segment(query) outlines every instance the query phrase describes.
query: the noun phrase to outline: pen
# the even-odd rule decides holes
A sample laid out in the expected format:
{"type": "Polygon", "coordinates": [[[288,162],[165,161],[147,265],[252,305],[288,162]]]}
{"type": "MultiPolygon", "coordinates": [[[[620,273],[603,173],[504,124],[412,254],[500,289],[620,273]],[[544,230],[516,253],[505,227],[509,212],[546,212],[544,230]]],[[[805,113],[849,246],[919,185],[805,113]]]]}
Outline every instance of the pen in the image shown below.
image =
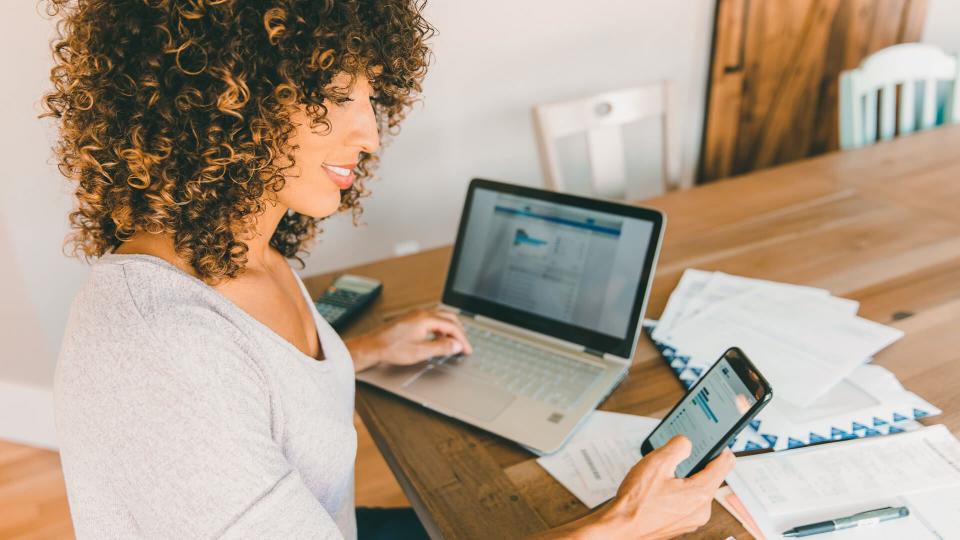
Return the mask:
{"type": "Polygon", "coordinates": [[[877,509],[858,513],[850,516],[837,518],[832,520],[798,526],[784,532],[783,537],[801,537],[851,528],[873,525],[885,521],[909,516],[909,509],[905,507],[885,507],[877,509]]]}

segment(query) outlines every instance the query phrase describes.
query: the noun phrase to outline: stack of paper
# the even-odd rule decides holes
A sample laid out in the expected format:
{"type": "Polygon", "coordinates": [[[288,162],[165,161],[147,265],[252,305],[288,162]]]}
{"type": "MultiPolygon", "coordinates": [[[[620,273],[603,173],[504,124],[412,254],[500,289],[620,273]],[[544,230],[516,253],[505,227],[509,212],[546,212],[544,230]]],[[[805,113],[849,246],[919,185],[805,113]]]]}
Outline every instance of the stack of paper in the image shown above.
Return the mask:
{"type": "Polygon", "coordinates": [[[960,539],[960,443],[942,424],[895,436],[841,442],[776,453],[770,453],[740,458],[727,481],[742,506],[736,509],[740,518],[754,521],[765,538],[782,538],[782,532],[800,525],[829,520],[887,506],[906,506],[910,511],[909,517],[885,522],[872,526],[819,535],[823,540],[838,539],[960,539]]]}
{"type": "Polygon", "coordinates": [[[731,346],[739,346],[769,380],[774,389],[774,399],[735,443],[734,449],[791,448],[815,442],[896,433],[908,429],[910,420],[942,412],[913,393],[907,392],[890,372],[879,366],[864,365],[876,353],[903,336],[900,330],[857,317],[858,302],[832,296],[827,290],[689,269],[671,296],[660,320],[652,328],[651,335],[680,379],[689,388],[731,346]]]}

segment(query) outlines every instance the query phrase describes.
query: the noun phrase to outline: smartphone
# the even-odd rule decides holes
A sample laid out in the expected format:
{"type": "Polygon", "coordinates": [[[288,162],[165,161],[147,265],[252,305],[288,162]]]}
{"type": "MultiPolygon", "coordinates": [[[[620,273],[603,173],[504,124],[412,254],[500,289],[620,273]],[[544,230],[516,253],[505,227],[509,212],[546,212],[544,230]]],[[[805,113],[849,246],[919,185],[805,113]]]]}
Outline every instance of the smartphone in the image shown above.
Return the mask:
{"type": "Polygon", "coordinates": [[[692,442],[692,454],[677,466],[676,477],[685,478],[698,472],[720,453],[772,398],[772,388],[752,363],[739,348],[733,347],[726,351],[722,356],[673,408],[642,444],[641,453],[645,455],[662,446],[676,435],[683,434],[692,442]]]}

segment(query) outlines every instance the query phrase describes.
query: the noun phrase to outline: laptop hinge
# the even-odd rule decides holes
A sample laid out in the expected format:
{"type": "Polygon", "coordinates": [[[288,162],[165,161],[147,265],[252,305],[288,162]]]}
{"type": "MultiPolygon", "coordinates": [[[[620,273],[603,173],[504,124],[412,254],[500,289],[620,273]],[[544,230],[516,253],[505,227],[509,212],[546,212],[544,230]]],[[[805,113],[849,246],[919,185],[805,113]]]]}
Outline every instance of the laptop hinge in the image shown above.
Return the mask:
{"type": "Polygon", "coordinates": [[[585,347],[584,350],[585,353],[602,358],[604,358],[604,353],[601,351],[589,348],[590,347],[585,347]]]}
{"type": "Polygon", "coordinates": [[[459,310],[459,315],[471,318],[475,318],[477,316],[473,313],[468,311],[462,310],[459,310]]]}

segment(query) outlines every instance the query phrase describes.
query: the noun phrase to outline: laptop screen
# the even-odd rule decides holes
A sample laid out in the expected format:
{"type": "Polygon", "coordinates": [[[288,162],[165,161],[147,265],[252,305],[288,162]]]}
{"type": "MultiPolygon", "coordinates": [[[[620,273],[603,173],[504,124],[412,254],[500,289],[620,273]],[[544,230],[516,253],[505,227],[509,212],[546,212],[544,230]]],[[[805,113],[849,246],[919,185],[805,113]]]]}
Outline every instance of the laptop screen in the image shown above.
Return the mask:
{"type": "Polygon", "coordinates": [[[444,302],[473,312],[624,357],[630,357],[660,238],[662,217],[657,211],[516,186],[475,180],[469,192],[447,285],[444,302]]]}

